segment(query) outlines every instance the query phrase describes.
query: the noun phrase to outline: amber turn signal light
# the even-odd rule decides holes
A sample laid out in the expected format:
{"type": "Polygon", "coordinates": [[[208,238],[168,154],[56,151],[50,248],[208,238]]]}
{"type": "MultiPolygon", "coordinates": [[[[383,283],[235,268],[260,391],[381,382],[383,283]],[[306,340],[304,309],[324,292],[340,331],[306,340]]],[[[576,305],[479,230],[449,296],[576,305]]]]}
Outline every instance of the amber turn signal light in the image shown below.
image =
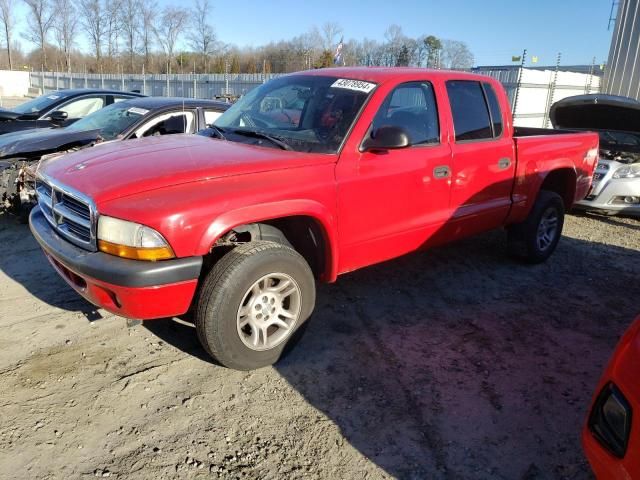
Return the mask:
{"type": "Polygon", "coordinates": [[[171,248],[167,246],[163,247],[147,248],[126,246],[109,242],[102,240],[98,240],[98,246],[99,250],[105,253],[124,258],[147,261],[167,260],[175,257],[174,253],[171,248]]]}

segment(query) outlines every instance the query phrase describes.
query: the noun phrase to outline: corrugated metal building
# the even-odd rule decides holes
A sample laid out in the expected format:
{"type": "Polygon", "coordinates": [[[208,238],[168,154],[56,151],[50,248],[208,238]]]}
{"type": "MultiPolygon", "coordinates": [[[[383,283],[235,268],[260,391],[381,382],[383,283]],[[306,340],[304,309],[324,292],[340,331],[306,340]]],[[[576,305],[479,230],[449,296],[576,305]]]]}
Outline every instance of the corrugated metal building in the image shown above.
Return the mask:
{"type": "Polygon", "coordinates": [[[640,0],[621,0],[619,4],[615,28],[610,49],[604,82],[604,92],[616,95],[620,95],[640,99],[640,0]]]}

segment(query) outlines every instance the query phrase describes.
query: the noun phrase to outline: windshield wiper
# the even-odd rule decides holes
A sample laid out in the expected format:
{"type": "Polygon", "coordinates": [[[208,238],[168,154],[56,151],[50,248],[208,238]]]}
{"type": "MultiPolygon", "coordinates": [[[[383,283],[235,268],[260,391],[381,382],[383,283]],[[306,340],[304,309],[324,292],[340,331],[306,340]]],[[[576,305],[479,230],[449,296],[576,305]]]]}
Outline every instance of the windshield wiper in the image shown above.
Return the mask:
{"type": "Polygon", "coordinates": [[[222,140],[226,140],[226,138],[224,134],[224,130],[222,128],[218,127],[213,124],[210,124],[208,128],[209,128],[214,131],[214,132],[218,138],[222,140]]]}
{"type": "Polygon", "coordinates": [[[234,129],[232,133],[256,138],[260,138],[268,140],[282,149],[289,151],[293,150],[292,147],[285,142],[275,137],[260,131],[240,129],[234,129]]]}

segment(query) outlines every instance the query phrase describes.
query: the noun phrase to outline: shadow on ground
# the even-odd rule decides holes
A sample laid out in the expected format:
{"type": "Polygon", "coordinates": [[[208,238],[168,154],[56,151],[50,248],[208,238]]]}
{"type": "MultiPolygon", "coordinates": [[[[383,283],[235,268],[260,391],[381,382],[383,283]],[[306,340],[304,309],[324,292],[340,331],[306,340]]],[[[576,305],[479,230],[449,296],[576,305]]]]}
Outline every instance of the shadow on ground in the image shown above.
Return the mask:
{"type": "Polygon", "coordinates": [[[29,293],[45,303],[54,307],[73,312],[80,312],[90,321],[98,320],[103,318],[101,313],[91,304],[81,297],[59,277],[46,260],[42,251],[30,232],[28,225],[20,223],[17,217],[11,215],[0,213],[0,245],[14,245],[11,249],[11,255],[0,254],[0,272],[22,285],[29,293]]]}

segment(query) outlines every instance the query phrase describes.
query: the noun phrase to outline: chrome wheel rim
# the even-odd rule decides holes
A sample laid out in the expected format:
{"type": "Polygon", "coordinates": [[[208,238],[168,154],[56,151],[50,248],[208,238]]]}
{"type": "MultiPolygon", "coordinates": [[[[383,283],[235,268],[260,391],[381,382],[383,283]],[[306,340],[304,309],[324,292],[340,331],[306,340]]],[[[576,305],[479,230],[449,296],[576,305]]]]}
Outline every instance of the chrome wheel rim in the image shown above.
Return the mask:
{"type": "Polygon", "coordinates": [[[252,350],[261,351],[272,349],[286,340],[294,330],[300,316],[301,304],[301,291],[296,281],[288,275],[283,273],[270,273],[257,280],[246,292],[238,309],[237,316],[237,332],[244,345],[252,350]]]}
{"type": "Polygon", "coordinates": [[[557,235],[558,229],[559,217],[555,208],[549,207],[542,215],[537,231],[537,245],[540,251],[545,251],[551,246],[557,235]]]}

